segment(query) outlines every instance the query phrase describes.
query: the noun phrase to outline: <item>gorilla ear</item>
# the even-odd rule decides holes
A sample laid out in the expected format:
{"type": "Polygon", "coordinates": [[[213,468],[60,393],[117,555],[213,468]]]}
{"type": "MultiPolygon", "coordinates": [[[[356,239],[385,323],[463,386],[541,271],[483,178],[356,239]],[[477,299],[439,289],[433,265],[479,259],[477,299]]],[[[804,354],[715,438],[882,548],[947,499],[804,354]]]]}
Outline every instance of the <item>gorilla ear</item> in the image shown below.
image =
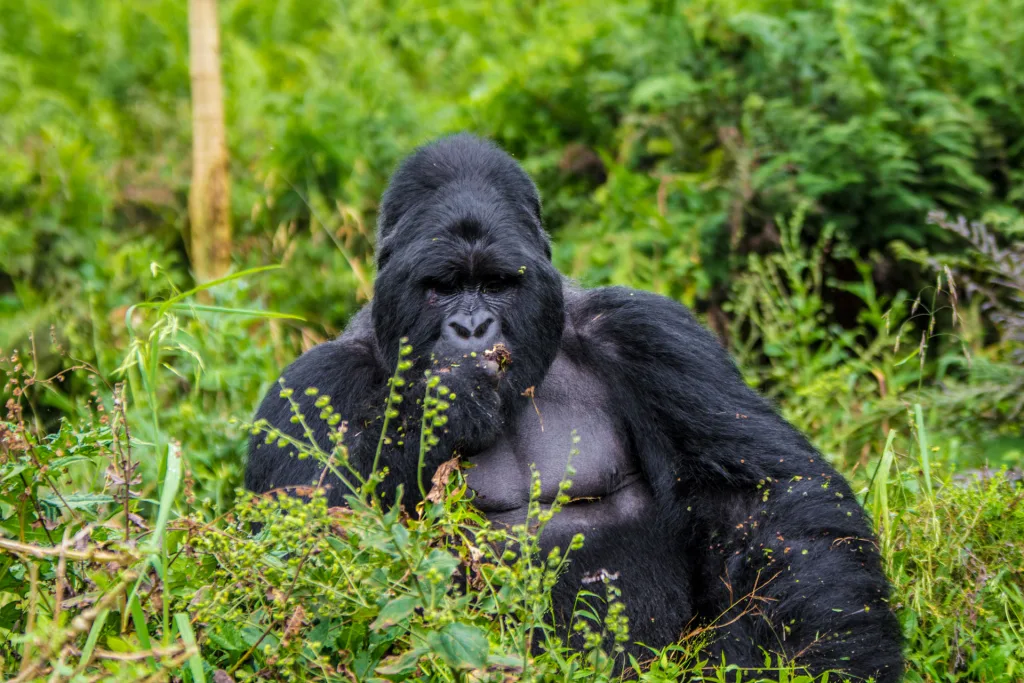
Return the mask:
{"type": "Polygon", "coordinates": [[[539,195],[534,187],[533,193],[529,200],[527,208],[528,212],[534,217],[536,233],[539,238],[547,260],[550,261],[552,257],[551,241],[549,235],[543,226],[541,210],[541,205],[539,195]]]}
{"type": "Polygon", "coordinates": [[[392,244],[393,240],[384,237],[378,232],[378,243],[376,249],[376,263],[378,272],[383,269],[392,256],[394,249],[392,244]]]}
{"type": "Polygon", "coordinates": [[[393,231],[388,224],[391,219],[390,212],[386,209],[387,201],[382,201],[377,218],[377,223],[375,237],[375,248],[377,271],[381,270],[392,255],[393,251],[393,247],[391,238],[393,231]]]}
{"type": "Polygon", "coordinates": [[[549,262],[552,258],[552,251],[550,238],[546,232],[542,230],[541,232],[543,243],[544,252],[546,257],[549,262]]]}

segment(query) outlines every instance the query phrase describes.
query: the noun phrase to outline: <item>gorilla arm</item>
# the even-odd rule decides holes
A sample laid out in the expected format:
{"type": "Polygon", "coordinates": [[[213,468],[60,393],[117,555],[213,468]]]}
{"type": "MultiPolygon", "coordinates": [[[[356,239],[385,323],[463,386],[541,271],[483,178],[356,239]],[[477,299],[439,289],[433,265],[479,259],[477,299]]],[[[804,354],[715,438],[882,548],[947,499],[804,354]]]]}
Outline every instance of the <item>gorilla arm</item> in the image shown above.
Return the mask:
{"type": "Polygon", "coordinates": [[[727,353],[684,307],[662,296],[619,288],[608,288],[587,292],[568,314],[581,339],[588,363],[607,378],[637,456],[673,542],[686,542],[693,569],[693,603],[699,614],[720,624],[715,647],[730,663],[753,667],[764,664],[764,651],[780,654],[811,670],[841,669],[858,676],[897,681],[902,671],[898,625],[888,605],[888,587],[868,522],[845,480],[831,468],[799,432],[778,415],[763,398],[747,387],[727,353]]]}
{"type": "MultiPolygon", "coordinates": [[[[331,433],[343,424],[330,425],[315,404],[318,397],[329,396],[331,406],[348,427],[344,440],[351,466],[364,478],[369,476],[375,463],[393,368],[385,368],[376,352],[367,314],[359,314],[340,338],[315,346],[291,364],[282,375],[284,387],[293,391],[291,400],[297,403],[318,448],[329,454],[332,450],[331,433]],[[305,394],[309,387],[318,389],[316,395],[305,394]]],[[[448,425],[433,432],[441,441],[425,454],[421,475],[424,487],[429,489],[431,477],[441,463],[452,457],[452,452],[466,444],[483,445],[496,438],[501,429],[498,394],[493,388],[494,375],[485,363],[471,362],[442,375],[442,383],[454,392],[473,400],[454,401],[446,414],[448,425]]],[[[397,405],[398,415],[389,421],[388,438],[383,444],[378,466],[390,470],[378,489],[385,503],[394,503],[397,487],[403,486],[403,503],[410,507],[421,499],[418,474],[422,404],[425,383],[421,368],[404,372],[406,383],[399,391],[403,401],[397,405]]],[[[267,443],[265,431],[251,436],[245,486],[256,493],[287,486],[308,486],[318,481],[325,466],[315,458],[298,459],[294,447],[267,443]]],[[[303,444],[309,441],[303,426],[292,421],[293,411],[289,401],[280,396],[280,388],[270,388],[255,417],[303,444]]],[[[342,505],[351,488],[330,474],[324,481],[329,485],[328,505],[342,505]]],[[[344,467],[336,467],[344,475],[344,467]]]]}

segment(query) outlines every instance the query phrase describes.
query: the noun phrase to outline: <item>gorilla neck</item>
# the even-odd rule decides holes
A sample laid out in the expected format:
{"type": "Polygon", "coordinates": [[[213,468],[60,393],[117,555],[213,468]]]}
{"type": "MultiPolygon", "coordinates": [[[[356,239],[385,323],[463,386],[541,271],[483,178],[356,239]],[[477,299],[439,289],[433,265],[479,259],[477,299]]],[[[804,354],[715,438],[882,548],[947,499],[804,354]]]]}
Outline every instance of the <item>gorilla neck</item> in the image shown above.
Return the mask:
{"type": "Polygon", "coordinates": [[[644,481],[638,466],[622,436],[617,416],[603,381],[560,351],[542,384],[536,390],[533,400],[526,403],[493,446],[469,459],[473,466],[466,471],[467,481],[476,493],[475,504],[495,523],[516,524],[525,521],[530,491],[530,466],[535,465],[541,480],[540,503],[547,505],[554,501],[572,451],[577,450],[570,460],[576,471],[569,494],[572,500],[550,523],[544,537],[560,544],[573,534],[637,518],[653,504],[650,489],[644,481]],[[573,444],[574,429],[580,443],[573,444]]]}

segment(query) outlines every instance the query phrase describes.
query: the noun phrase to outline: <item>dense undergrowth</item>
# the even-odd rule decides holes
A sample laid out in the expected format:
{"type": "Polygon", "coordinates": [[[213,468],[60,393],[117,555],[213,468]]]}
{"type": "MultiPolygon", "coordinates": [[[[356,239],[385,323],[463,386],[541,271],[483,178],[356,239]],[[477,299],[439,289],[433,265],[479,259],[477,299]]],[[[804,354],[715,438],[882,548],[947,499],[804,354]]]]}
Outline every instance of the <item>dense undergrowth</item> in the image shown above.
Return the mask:
{"type": "MultiPolygon", "coordinates": [[[[241,349],[217,343],[236,327],[251,333],[252,324],[230,321],[254,313],[190,309],[187,291],[130,312],[140,326],[113,386],[90,364],[66,355],[67,369],[51,379],[40,375],[34,352],[5,357],[7,417],[0,425],[0,631],[5,675],[15,680],[277,680],[609,680],[616,643],[628,637],[628,625],[615,616],[596,622],[586,601],[618,599],[611,579],[582,596],[576,623],[589,635],[585,652],[568,651],[546,627],[547,592],[572,549],[541,557],[535,536],[549,517],[534,506],[529,527],[494,531],[474,509],[457,466],[439,471],[428,499],[414,510],[380,511],[373,478],[352,490],[349,509],[328,509],[315,486],[298,492],[307,498],[239,496],[232,505],[217,506],[213,482],[203,484],[183,428],[203,401],[168,409],[160,401],[182,381],[201,387],[206,367],[241,349]],[[75,375],[93,388],[90,402],[70,407],[56,430],[48,430],[36,407],[75,375]]],[[[928,296],[882,311],[877,322],[848,337],[819,331],[820,248],[799,246],[799,217],[783,224],[788,246],[777,256],[754,260],[738,291],[736,320],[751,320],[749,344],[766,356],[751,380],[780,396],[789,419],[807,429],[831,459],[843,466],[877,525],[907,644],[908,680],[1014,681],[1024,670],[1024,490],[1018,484],[1020,451],[1011,435],[1020,408],[1021,367],[1007,362],[1021,347],[1011,340],[985,345],[970,327],[979,306],[963,301],[949,269],[928,296]],[[1002,469],[963,469],[974,445],[960,439],[999,430],[1007,426],[1002,469]],[[931,321],[945,310],[957,320],[957,344],[928,333],[913,345],[898,341],[920,308],[931,321]],[[767,283],[786,284],[790,296],[780,299],[767,283]],[[962,362],[973,370],[964,373],[941,369],[962,362]]],[[[736,673],[700,654],[715,625],[696,624],[676,645],[629,664],[642,680],[735,680],[736,673]]],[[[338,469],[345,466],[343,444],[330,455],[306,444],[304,453],[338,469]]],[[[799,673],[769,660],[779,680],[804,680],[799,673]]],[[[233,427],[238,440],[259,427],[242,421],[233,427]]],[[[328,396],[317,407],[330,414],[328,396]]],[[[875,305],[866,287],[866,309],[875,305]]]]}
{"type": "MultiPolygon", "coordinates": [[[[627,625],[579,617],[592,646],[580,653],[562,649],[543,628],[547,587],[566,556],[539,557],[530,530],[486,531],[457,469],[440,478],[433,500],[418,509],[383,515],[366,488],[346,511],[325,509],[322,499],[254,499],[239,492],[249,415],[287,361],[337,331],[370,294],[375,204],[393,163],[416,142],[464,127],[494,137],[517,155],[539,182],[559,268],[589,285],[626,284],[664,293],[696,308],[734,351],[748,377],[847,475],[876,523],[903,628],[911,681],[1014,681],[1024,679],[1024,435],[1020,434],[1024,407],[1024,5],[1020,0],[716,1],[630,3],[324,2],[225,0],[221,5],[237,270],[197,303],[184,246],[190,146],[185,2],[134,3],[0,0],[0,427],[0,678],[20,680],[506,680],[604,680],[627,625]],[[509,542],[525,551],[514,557],[497,550],[509,542]]],[[[633,664],[645,680],[736,680],[736,672],[708,666],[700,652],[708,626],[695,624],[678,645],[633,664]]],[[[588,600],[615,599],[614,581],[595,585],[588,600]]],[[[801,680],[782,665],[776,678],[801,680]]]]}

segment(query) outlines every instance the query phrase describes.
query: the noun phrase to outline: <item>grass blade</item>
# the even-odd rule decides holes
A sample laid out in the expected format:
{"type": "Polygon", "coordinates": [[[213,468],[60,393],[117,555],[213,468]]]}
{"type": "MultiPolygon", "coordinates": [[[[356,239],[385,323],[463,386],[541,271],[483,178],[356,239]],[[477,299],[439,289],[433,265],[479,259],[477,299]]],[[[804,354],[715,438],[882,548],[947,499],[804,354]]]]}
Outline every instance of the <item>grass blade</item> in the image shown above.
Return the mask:
{"type": "Polygon", "coordinates": [[[157,550],[161,545],[165,529],[168,522],[181,479],[182,463],[180,448],[177,444],[172,442],[167,447],[166,473],[164,479],[156,525],[149,541],[149,550],[157,550]]]}
{"type": "Polygon", "coordinates": [[[196,653],[189,658],[189,665],[194,683],[204,683],[206,682],[202,659],[199,653],[198,645],[187,614],[183,613],[176,613],[174,619],[180,635],[187,647],[194,650],[196,653]]]}
{"type": "Polygon", "coordinates": [[[197,286],[173,297],[163,302],[158,310],[160,316],[164,314],[169,306],[184,300],[195,294],[209,289],[213,287],[233,280],[271,270],[281,269],[281,264],[274,264],[272,265],[264,266],[248,269],[219,278],[197,286]]]}
{"type": "Polygon", "coordinates": [[[255,309],[244,309],[210,305],[187,303],[177,303],[166,307],[169,311],[192,312],[196,311],[203,312],[219,313],[252,317],[272,319],[288,319],[292,320],[305,321],[305,319],[298,315],[255,309]]]}
{"type": "Polygon", "coordinates": [[[80,662],[86,662],[90,661],[109,612],[109,609],[103,609],[97,616],[90,629],[85,645],[82,650],[80,657],[80,662]]]}
{"type": "Polygon", "coordinates": [[[125,311],[125,320],[130,336],[134,339],[134,333],[131,323],[133,314],[136,309],[157,309],[158,317],[163,315],[173,307],[193,295],[224,283],[250,275],[281,268],[281,264],[275,264],[245,270],[208,282],[176,295],[162,302],[143,302],[132,305],[125,311]]]}
{"type": "MultiPolygon", "coordinates": [[[[137,593],[133,593],[129,601],[129,608],[132,619],[140,645],[145,650],[152,650],[151,641],[146,621],[137,593]]],[[[157,665],[154,658],[150,657],[146,661],[155,669],[157,665]]]]}
{"type": "Polygon", "coordinates": [[[872,502],[872,513],[876,523],[881,529],[884,543],[888,539],[890,528],[890,520],[888,498],[888,478],[895,456],[893,445],[896,433],[894,429],[890,429],[882,457],[871,480],[869,496],[872,502]]]}
{"type": "Polygon", "coordinates": [[[932,499],[932,486],[930,468],[930,453],[926,428],[924,423],[922,406],[919,403],[914,405],[915,421],[916,429],[918,440],[919,453],[925,484],[925,489],[929,498],[932,499]]]}

